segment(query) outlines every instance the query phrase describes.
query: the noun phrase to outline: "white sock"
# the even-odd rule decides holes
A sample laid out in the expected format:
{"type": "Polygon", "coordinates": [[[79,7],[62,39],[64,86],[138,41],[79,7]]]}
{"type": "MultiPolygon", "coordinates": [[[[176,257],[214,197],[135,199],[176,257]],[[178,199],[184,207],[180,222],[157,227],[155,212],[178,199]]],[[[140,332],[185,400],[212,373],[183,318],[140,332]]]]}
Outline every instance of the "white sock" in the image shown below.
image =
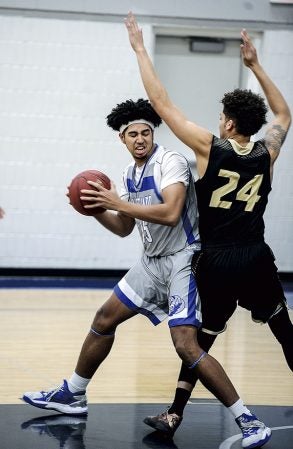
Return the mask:
{"type": "Polygon", "coordinates": [[[233,406],[228,407],[228,409],[232,414],[234,417],[235,419],[244,413],[248,415],[252,415],[252,414],[247,407],[246,407],[241,399],[239,399],[239,400],[232,405],[233,406]]]}
{"type": "Polygon", "coordinates": [[[86,390],[87,385],[88,385],[91,379],[84,378],[78,375],[74,372],[68,381],[68,386],[69,390],[73,393],[86,390]]]}

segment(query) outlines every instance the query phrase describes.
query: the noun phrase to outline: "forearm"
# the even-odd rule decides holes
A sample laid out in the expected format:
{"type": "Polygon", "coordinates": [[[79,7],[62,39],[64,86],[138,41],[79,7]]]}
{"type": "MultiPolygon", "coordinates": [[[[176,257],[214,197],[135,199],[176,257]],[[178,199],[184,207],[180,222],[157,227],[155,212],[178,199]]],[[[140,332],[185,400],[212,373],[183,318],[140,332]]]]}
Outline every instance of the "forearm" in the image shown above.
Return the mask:
{"type": "Polygon", "coordinates": [[[156,73],[152,62],[145,48],[144,47],[138,50],[135,50],[136,55],[141,76],[144,87],[149,98],[155,109],[161,105],[167,104],[170,100],[166,90],[158,77],[156,73]]]}
{"type": "Polygon", "coordinates": [[[121,237],[124,237],[130,234],[134,226],[134,222],[127,217],[122,217],[119,213],[106,210],[105,212],[95,215],[94,217],[100,224],[113,233],[121,237]]]}
{"type": "Polygon", "coordinates": [[[269,105],[274,115],[282,118],[283,120],[288,121],[288,125],[291,119],[291,115],[290,110],[286,101],[280,91],[271,79],[267,74],[259,63],[254,63],[250,68],[256,77],[260,84],[267,99],[269,105]]]}
{"type": "Polygon", "coordinates": [[[119,212],[130,217],[149,222],[154,223],[170,226],[174,226],[178,223],[180,216],[180,212],[173,207],[164,203],[155,205],[144,205],[127,202],[122,202],[119,208],[119,212]]]}

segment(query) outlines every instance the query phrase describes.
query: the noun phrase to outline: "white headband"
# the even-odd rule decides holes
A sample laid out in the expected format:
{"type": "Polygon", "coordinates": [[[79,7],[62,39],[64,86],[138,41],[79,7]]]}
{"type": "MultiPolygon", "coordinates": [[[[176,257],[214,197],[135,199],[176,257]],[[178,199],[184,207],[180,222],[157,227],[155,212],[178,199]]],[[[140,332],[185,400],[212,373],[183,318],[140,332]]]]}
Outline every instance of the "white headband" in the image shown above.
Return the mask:
{"type": "Polygon", "coordinates": [[[121,125],[119,132],[122,134],[126,128],[133,124],[145,124],[149,126],[153,131],[154,129],[154,124],[146,120],[142,119],[138,119],[138,120],[131,121],[126,124],[121,125]]]}

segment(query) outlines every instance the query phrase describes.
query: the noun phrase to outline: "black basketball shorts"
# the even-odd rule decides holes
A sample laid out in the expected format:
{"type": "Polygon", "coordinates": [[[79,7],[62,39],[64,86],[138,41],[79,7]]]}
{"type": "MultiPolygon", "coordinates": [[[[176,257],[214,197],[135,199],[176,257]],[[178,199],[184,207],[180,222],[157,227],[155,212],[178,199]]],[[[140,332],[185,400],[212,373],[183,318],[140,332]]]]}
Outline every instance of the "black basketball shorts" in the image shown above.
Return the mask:
{"type": "Polygon", "coordinates": [[[203,324],[202,329],[216,335],[226,329],[226,323],[232,315],[238,305],[250,311],[253,321],[266,323],[279,307],[285,306],[286,302],[283,289],[278,276],[275,258],[269,246],[264,242],[221,248],[209,248],[196,252],[193,258],[193,270],[197,282],[201,303],[203,324]]]}

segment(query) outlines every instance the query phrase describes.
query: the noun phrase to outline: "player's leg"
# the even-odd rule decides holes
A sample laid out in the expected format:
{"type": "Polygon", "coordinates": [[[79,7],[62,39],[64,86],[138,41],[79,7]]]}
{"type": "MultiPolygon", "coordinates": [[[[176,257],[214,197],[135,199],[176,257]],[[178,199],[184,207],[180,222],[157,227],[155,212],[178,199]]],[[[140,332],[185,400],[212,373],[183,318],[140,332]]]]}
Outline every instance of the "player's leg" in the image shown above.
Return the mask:
{"type": "Polygon", "coordinates": [[[108,356],[113,344],[116,327],[121,323],[137,314],[137,312],[126,307],[117,297],[114,292],[110,297],[97,312],[90,330],[83,344],[79,357],[75,371],[69,380],[64,380],[62,384],[56,389],[48,391],[28,392],[23,395],[23,400],[29,404],[39,408],[55,410],[61,413],[75,415],[87,414],[87,407],[86,388],[92,377],[104,359],[108,356]]]}
{"type": "MultiPolygon", "coordinates": [[[[271,314],[267,322],[273,334],[281,346],[289,368],[293,371],[293,347],[292,343],[293,339],[293,324],[290,319],[283,287],[277,274],[277,268],[272,260],[271,265],[272,265],[271,270],[270,281],[266,283],[266,291],[264,292],[265,298],[265,305],[267,299],[274,305],[274,299],[277,304],[273,314],[271,314]]],[[[270,250],[270,254],[268,257],[268,263],[270,267],[270,257],[274,258],[270,250]]]]}
{"type": "MultiPolygon", "coordinates": [[[[109,353],[113,344],[115,329],[119,324],[138,313],[145,313],[151,321],[156,324],[168,315],[160,308],[156,307],[154,300],[157,294],[156,287],[144,268],[142,261],[138,261],[136,265],[130,269],[114,288],[114,291],[108,301],[97,312],[89,333],[86,338],[82,347],[75,371],[67,383],[66,379],[58,389],[47,392],[29,392],[24,394],[23,399],[26,402],[37,407],[54,409],[62,413],[75,414],[87,413],[87,402],[85,392],[87,386],[95,372],[109,353]],[[148,309],[149,305],[153,308],[148,309]]],[[[166,310],[168,305],[165,291],[165,304],[166,310]]]]}
{"type": "MultiPolygon", "coordinates": [[[[173,402],[168,410],[168,413],[174,413],[182,417],[184,409],[189,399],[193,389],[198,379],[197,373],[191,371],[184,363],[182,363],[178,379],[178,381],[173,402]]],[[[198,332],[198,341],[199,345],[204,351],[208,353],[214,342],[217,336],[218,335],[213,334],[209,334],[204,332],[200,329],[198,332]]]]}
{"type": "MultiPolygon", "coordinates": [[[[144,420],[144,423],[157,430],[159,430],[167,435],[173,436],[183,419],[184,410],[188,402],[194,387],[198,379],[197,373],[196,373],[191,370],[183,363],[182,363],[172,404],[163,412],[156,415],[147,416],[144,420]]],[[[198,332],[198,341],[202,349],[206,352],[208,352],[217,336],[205,333],[200,330],[198,332]]]]}
{"type": "MultiPolygon", "coordinates": [[[[191,261],[188,257],[175,265],[180,266],[184,266],[187,268],[172,276],[176,281],[175,287],[176,291],[181,291],[184,299],[182,303],[188,304],[188,307],[181,311],[179,318],[185,318],[186,323],[186,316],[199,316],[197,324],[191,320],[192,324],[200,326],[201,322],[201,310],[205,321],[205,326],[210,330],[206,332],[198,331],[198,340],[201,348],[206,352],[208,352],[216,337],[217,333],[222,332],[226,326],[226,322],[225,315],[221,314],[225,309],[222,304],[218,311],[219,297],[220,284],[215,291],[213,288],[218,282],[204,282],[205,276],[201,276],[201,271],[210,280],[209,269],[212,265],[206,262],[206,255],[200,251],[196,251],[192,255],[191,261]],[[198,302],[197,285],[204,290],[200,290],[201,304],[198,302]],[[216,313],[213,314],[214,300],[215,302],[216,313]],[[210,329],[218,330],[220,332],[214,332],[210,329]],[[194,299],[190,303],[190,298],[194,299]],[[195,282],[195,276],[198,283],[195,282]]],[[[174,398],[172,405],[164,412],[154,416],[149,416],[144,419],[145,424],[172,436],[179,426],[183,418],[184,409],[188,401],[194,386],[198,378],[197,374],[194,370],[190,370],[184,363],[182,363],[174,398]]],[[[176,324],[172,316],[168,324],[176,324]]],[[[171,285],[170,297],[172,298],[172,285],[171,285]]]]}
{"type": "Polygon", "coordinates": [[[183,362],[199,379],[206,388],[226,406],[229,407],[239,400],[239,397],[233,385],[220,364],[213,357],[208,354],[198,345],[197,338],[197,329],[192,326],[179,325],[171,328],[170,329],[172,340],[177,353],[183,362]]]}
{"type": "Polygon", "coordinates": [[[82,346],[78,361],[76,366],[75,373],[80,376],[89,379],[91,379],[102,362],[108,355],[112,347],[114,340],[116,327],[123,322],[137,314],[138,313],[125,306],[117,297],[115,293],[112,293],[111,297],[105,302],[101,308],[97,311],[90,330],[82,346]]]}
{"type": "MultiPolygon", "coordinates": [[[[212,250],[214,251],[195,252],[192,259],[192,273],[195,278],[200,295],[201,302],[202,320],[203,321],[201,329],[197,333],[197,344],[207,353],[218,335],[226,330],[226,324],[235,311],[237,304],[233,294],[233,281],[227,282],[226,275],[226,267],[229,262],[230,256],[221,250],[212,250]]],[[[180,381],[188,381],[186,368],[182,368],[180,381]]],[[[198,379],[196,371],[193,371],[194,379],[190,383],[194,385],[198,379]]]]}
{"type": "MultiPolygon", "coordinates": [[[[198,345],[206,352],[208,352],[215,340],[218,334],[222,332],[226,329],[226,323],[233,313],[237,305],[232,296],[229,290],[230,283],[227,283],[225,277],[220,275],[218,280],[217,277],[218,268],[214,271],[212,261],[218,258],[213,255],[211,262],[207,254],[197,250],[192,257],[192,271],[196,279],[196,283],[200,293],[202,317],[204,322],[203,327],[198,332],[198,345]],[[209,279],[215,279],[211,283],[209,279]],[[225,297],[225,301],[221,300],[225,297]]],[[[154,416],[147,416],[143,421],[148,425],[169,434],[174,434],[182,421],[184,409],[187,404],[194,386],[198,379],[197,373],[189,369],[183,362],[182,364],[178,379],[177,386],[172,404],[166,411],[154,416]]],[[[177,284],[182,284],[180,279],[177,284]]],[[[224,262],[220,262],[222,267],[224,262]]],[[[192,294],[197,298],[195,293],[192,294]]]]}
{"type": "Polygon", "coordinates": [[[226,406],[234,417],[236,422],[240,428],[243,436],[242,443],[242,448],[252,448],[263,445],[270,439],[271,434],[271,430],[254,415],[244,404],[227,375],[220,364],[211,356],[202,350],[197,342],[197,329],[191,326],[179,326],[171,328],[171,335],[176,350],[183,363],[187,365],[190,370],[194,371],[203,385],[225,406],[226,406]]]}
{"type": "Polygon", "coordinates": [[[274,315],[269,319],[268,324],[273,334],[282,347],[285,358],[287,362],[289,368],[293,371],[293,324],[290,319],[288,311],[284,304],[279,312],[274,315]]]}
{"type": "Polygon", "coordinates": [[[249,264],[251,271],[244,281],[240,292],[243,297],[239,297],[239,303],[251,311],[252,319],[257,322],[268,323],[270,329],[282,348],[285,358],[290,369],[293,370],[293,325],[289,317],[284,290],[279,278],[274,256],[270,248],[267,244],[263,243],[252,249],[255,262],[249,264]]]}
{"type": "MultiPolygon", "coordinates": [[[[155,324],[168,315],[155,304],[155,299],[158,298],[161,305],[165,302],[165,307],[167,307],[167,302],[166,289],[160,292],[154,280],[145,270],[143,261],[140,259],[134,267],[130,269],[114,288],[114,291],[109,299],[97,312],[89,333],[84,341],[74,374],[69,381],[69,386],[73,388],[85,389],[87,385],[104,359],[108,356],[113,344],[115,331],[118,325],[132,317],[138,313],[145,314],[155,324]]],[[[147,260],[147,264],[149,269],[151,268],[151,260],[147,260]]]]}
{"type": "MultiPolygon", "coordinates": [[[[188,263],[185,271],[181,270],[177,276],[172,276],[172,279],[176,281],[177,289],[182,295],[180,300],[181,304],[188,305],[185,311],[177,301],[176,308],[180,313],[172,313],[169,322],[172,339],[176,350],[183,363],[189,368],[196,378],[199,378],[203,385],[226,406],[234,417],[243,434],[242,446],[245,448],[250,448],[265,444],[270,439],[271,431],[265,424],[259,421],[256,416],[249,411],[243,403],[230,380],[220,364],[200,347],[197,340],[197,333],[198,321],[193,318],[200,315],[194,311],[199,311],[198,306],[198,298],[194,276],[189,274],[189,282],[185,282],[188,278],[188,263]],[[181,285],[181,290],[177,287],[181,285]],[[185,286],[188,285],[187,292],[185,286]],[[189,300],[193,297],[193,302],[189,300]]],[[[237,306],[231,302],[229,312],[231,315],[237,306]]],[[[176,429],[172,421],[168,423],[172,430],[176,429]]],[[[170,291],[170,301],[173,297],[171,284],[170,291]]],[[[178,264],[182,267],[185,264],[178,264]]],[[[172,435],[172,431],[168,434],[172,435]]]]}

